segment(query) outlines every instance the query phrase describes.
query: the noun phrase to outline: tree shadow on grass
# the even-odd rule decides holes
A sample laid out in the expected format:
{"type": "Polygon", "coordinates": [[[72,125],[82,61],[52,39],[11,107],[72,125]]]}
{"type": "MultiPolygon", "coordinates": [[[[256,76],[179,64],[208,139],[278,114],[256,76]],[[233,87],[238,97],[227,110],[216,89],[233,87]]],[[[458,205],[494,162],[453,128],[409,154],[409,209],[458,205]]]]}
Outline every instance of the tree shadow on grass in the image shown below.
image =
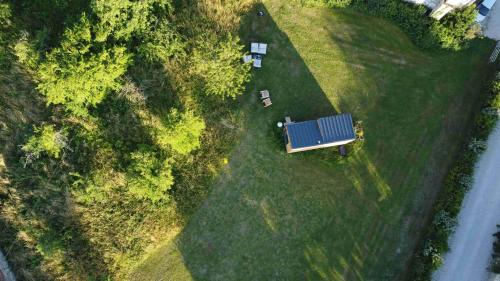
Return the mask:
{"type": "MultiPolygon", "coordinates": [[[[331,159],[324,165],[318,162],[318,155],[333,158],[332,149],[287,156],[277,134],[276,123],[290,115],[294,121],[309,120],[338,113],[288,36],[277,25],[264,5],[256,5],[245,19],[241,33],[245,44],[249,46],[250,42],[268,42],[268,54],[264,56],[262,69],[253,69],[254,79],[248,87],[247,94],[240,99],[246,115],[241,142],[232,154],[230,164],[225,168],[207,199],[178,238],[177,242],[186,266],[195,280],[257,280],[262,278],[296,280],[307,278],[340,280],[350,273],[360,275],[359,270],[347,265],[354,260],[362,268],[361,248],[366,251],[367,245],[358,244],[355,235],[348,236],[339,229],[328,228],[333,223],[340,226],[349,224],[349,220],[379,206],[377,202],[372,202],[361,197],[353,209],[354,215],[344,210],[335,201],[345,200],[342,196],[345,190],[336,193],[330,172],[340,176],[342,172],[331,170],[333,164],[331,159]],[[269,89],[273,105],[263,109],[259,99],[259,90],[269,89]],[[350,251],[351,246],[358,249],[352,256],[332,255],[332,251],[340,247],[343,253],[350,251]],[[258,10],[264,11],[265,17],[256,17],[258,10]],[[332,241],[332,236],[337,237],[338,241],[332,241]]],[[[378,177],[376,170],[358,165],[361,174],[358,184],[364,190],[370,183],[365,180],[378,177]]],[[[359,192],[376,193],[381,191],[373,190],[359,192]]],[[[385,181],[379,177],[377,181],[385,181]]]]}
{"type": "MultiPolygon", "coordinates": [[[[231,155],[231,161],[215,182],[211,193],[176,241],[188,269],[195,280],[235,279],[240,280],[276,279],[297,280],[398,280],[411,253],[411,242],[407,236],[414,228],[408,212],[413,203],[411,195],[423,180],[421,174],[430,150],[420,146],[434,144],[432,137],[441,128],[441,119],[428,123],[425,114],[437,114],[448,108],[448,99],[435,96],[442,93],[432,85],[422,87],[421,80],[440,72],[439,64],[445,64],[446,59],[435,61],[418,51],[401,31],[386,21],[369,17],[361,28],[357,23],[362,15],[350,10],[336,18],[339,22],[323,25],[324,34],[302,34],[310,39],[310,44],[296,44],[297,38],[283,32],[286,18],[279,18],[279,27],[265,6],[257,5],[246,19],[242,33],[245,43],[260,41],[269,43],[269,54],[264,57],[262,69],[256,70],[247,95],[241,98],[246,116],[241,140],[231,155]],[[287,156],[278,140],[274,141],[275,124],[287,115],[299,121],[347,111],[365,121],[367,142],[344,162],[319,161],[322,156],[326,160],[332,149],[287,156]],[[324,47],[314,45],[315,36],[330,37],[339,57],[310,54],[303,60],[306,51],[325,51],[324,47]],[[339,77],[328,77],[315,67],[316,60],[331,58],[333,67],[339,67],[339,77]],[[270,91],[273,104],[270,108],[261,108],[257,92],[263,88],[270,91]],[[337,88],[323,89],[326,79],[338,79],[337,88]],[[366,34],[378,25],[389,25],[386,30],[366,34]],[[256,10],[263,10],[267,16],[262,18],[255,17],[256,10]],[[329,30],[329,24],[341,24],[343,28],[329,30]],[[392,35],[398,38],[392,42],[384,40],[392,35]],[[409,128],[414,123],[418,130],[409,128]],[[408,91],[408,96],[403,95],[401,91],[408,91]]],[[[281,17],[286,13],[298,13],[294,10],[285,11],[286,7],[272,7],[275,12],[278,8],[281,17]]],[[[305,16],[295,18],[306,26],[314,23],[305,16]]],[[[284,29],[290,31],[298,27],[292,24],[284,29]]],[[[481,61],[476,57],[469,62],[481,61]]]]}
{"type": "Polygon", "coordinates": [[[253,8],[244,19],[242,24],[241,37],[249,51],[251,42],[257,42],[268,43],[267,54],[263,56],[262,69],[253,68],[254,78],[248,88],[247,94],[243,97],[245,105],[247,110],[255,115],[248,118],[261,121],[265,119],[275,121],[282,120],[286,116],[291,116],[294,121],[308,120],[338,113],[332,105],[321,87],[286,34],[276,24],[264,5],[260,4],[253,8]],[[270,91],[273,104],[270,108],[263,108],[259,101],[259,92],[262,88],[270,91]],[[265,13],[265,17],[257,17],[257,10],[265,13]]]}

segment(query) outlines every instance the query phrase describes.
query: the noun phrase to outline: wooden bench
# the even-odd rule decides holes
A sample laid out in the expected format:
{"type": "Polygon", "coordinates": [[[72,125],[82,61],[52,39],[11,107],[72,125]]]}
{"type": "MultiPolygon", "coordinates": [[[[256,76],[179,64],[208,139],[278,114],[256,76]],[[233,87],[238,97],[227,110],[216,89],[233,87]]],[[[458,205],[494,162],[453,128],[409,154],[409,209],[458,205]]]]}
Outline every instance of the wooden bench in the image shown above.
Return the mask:
{"type": "Polygon", "coordinates": [[[271,99],[269,98],[267,98],[263,100],[262,101],[264,105],[264,107],[268,107],[268,106],[272,105],[271,99]]]}

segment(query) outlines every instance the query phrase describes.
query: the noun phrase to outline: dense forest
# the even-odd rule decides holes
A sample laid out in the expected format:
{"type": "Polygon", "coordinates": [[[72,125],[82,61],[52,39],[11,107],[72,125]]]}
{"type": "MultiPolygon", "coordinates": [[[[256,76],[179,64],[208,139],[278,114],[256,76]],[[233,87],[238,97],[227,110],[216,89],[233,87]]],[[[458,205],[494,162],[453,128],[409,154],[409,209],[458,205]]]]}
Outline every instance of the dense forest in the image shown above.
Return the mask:
{"type": "Polygon", "coordinates": [[[238,119],[231,110],[250,78],[250,65],[241,63],[243,47],[238,39],[237,30],[240,15],[250,7],[250,1],[92,0],[43,0],[39,1],[5,1],[0,6],[0,86],[2,90],[0,120],[0,244],[20,280],[46,280],[51,279],[86,280],[116,278],[128,267],[140,258],[145,249],[156,242],[175,225],[181,225],[207,192],[208,183],[222,166],[235,135],[223,131],[233,130],[238,119]]]}

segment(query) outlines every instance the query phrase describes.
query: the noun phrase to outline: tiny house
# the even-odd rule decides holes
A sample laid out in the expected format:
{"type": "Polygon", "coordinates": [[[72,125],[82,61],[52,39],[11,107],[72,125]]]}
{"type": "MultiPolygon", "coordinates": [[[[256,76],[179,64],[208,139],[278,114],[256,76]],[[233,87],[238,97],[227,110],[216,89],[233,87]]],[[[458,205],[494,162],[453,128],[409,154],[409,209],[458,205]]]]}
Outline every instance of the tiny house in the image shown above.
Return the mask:
{"type": "Polygon", "coordinates": [[[341,114],[338,115],[323,117],[316,120],[312,120],[300,122],[292,122],[288,117],[284,125],[285,143],[287,152],[291,153],[342,145],[349,143],[355,140],[356,136],[351,114],[341,114]]]}

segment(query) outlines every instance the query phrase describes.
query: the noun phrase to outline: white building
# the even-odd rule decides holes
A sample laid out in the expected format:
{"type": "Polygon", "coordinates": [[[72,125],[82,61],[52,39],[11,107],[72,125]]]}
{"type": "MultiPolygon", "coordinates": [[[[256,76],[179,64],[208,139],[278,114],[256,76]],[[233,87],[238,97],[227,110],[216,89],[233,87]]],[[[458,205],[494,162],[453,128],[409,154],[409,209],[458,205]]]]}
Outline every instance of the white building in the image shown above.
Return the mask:
{"type": "Polygon", "coordinates": [[[434,18],[438,20],[445,16],[448,13],[456,9],[463,8],[472,4],[476,1],[474,0],[404,0],[416,4],[423,4],[433,10],[430,15],[434,18]]]}

